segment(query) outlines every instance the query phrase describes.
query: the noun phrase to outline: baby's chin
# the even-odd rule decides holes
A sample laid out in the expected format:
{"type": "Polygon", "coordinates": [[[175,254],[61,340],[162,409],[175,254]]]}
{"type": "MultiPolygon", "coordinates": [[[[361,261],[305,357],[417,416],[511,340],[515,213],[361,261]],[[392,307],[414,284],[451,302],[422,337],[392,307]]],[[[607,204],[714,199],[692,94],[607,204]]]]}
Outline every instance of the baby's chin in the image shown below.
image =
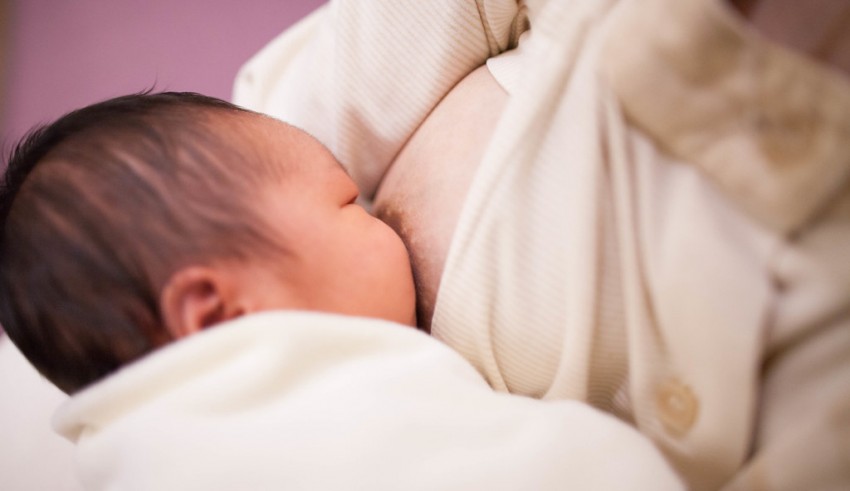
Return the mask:
{"type": "Polygon", "coordinates": [[[412,327],[419,329],[419,327],[417,321],[417,316],[415,310],[411,310],[411,311],[406,321],[401,323],[407,326],[412,327]]]}
{"type": "Polygon", "coordinates": [[[411,280],[407,294],[402,296],[396,305],[400,307],[394,321],[398,323],[411,327],[418,328],[417,322],[416,301],[415,288],[411,278],[411,280]]]}
{"type": "Polygon", "coordinates": [[[410,327],[417,327],[416,302],[415,288],[411,277],[408,281],[401,281],[400,276],[396,275],[392,280],[376,286],[374,292],[369,299],[360,297],[365,302],[360,304],[352,313],[362,316],[388,321],[410,327]]]}
{"type": "Polygon", "coordinates": [[[398,301],[395,305],[396,309],[392,314],[385,317],[388,320],[410,327],[418,328],[417,321],[417,316],[415,306],[416,302],[415,301],[414,288],[411,286],[409,298],[398,301]],[[401,306],[404,308],[397,308],[401,306]]]}

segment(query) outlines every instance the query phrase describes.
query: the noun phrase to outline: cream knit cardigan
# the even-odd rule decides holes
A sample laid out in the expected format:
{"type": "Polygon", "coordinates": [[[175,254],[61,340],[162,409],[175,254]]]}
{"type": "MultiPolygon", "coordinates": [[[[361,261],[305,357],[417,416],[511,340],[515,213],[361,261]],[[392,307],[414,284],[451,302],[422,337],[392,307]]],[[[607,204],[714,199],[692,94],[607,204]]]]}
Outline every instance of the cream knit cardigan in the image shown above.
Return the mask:
{"type": "Polygon", "coordinates": [[[513,44],[527,14],[531,27],[521,62],[522,75],[476,175],[455,233],[437,302],[432,332],[471,361],[494,389],[542,398],[583,400],[620,417],[651,437],[693,489],[850,489],[850,268],[850,143],[850,85],[843,76],[759,38],[721,0],[514,0],[356,1],[338,0],[270,44],[242,69],[235,91],[235,101],[296,124],[316,135],[347,165],[367,195],[372,192],[395,154],[443,95],[468,72],[513,44]]]}

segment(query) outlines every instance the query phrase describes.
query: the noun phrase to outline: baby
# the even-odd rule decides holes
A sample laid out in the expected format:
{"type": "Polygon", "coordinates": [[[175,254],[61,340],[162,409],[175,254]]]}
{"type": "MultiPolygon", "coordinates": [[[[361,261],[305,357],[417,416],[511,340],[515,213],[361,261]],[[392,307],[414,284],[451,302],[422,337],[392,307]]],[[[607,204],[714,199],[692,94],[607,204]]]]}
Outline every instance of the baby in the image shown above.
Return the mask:
{"type": "Polygon", "coordinates": [[[655,446],[629,426],[582,403],[542,401],[493,392],[474,368],[454,351],[410,326],[414,319],[414,288],[407,253],[398,235],[355,203],[358,189],[333,156],[311,136],[291,126],[216,99],[184,92],[124,96],[78,110],[31,134],[12,153],[0,199],[2,234],[0,241],[0,315],[10,337],[45,376],[73,397],[55,414],[54,427],[75,443],[81,480],[90,489],[422,489],[682,489],[679,481],[655,446]]]}
{"type": "Polygon", "coordinates": [[[219,322],[259,310],[305,309],[378,318],[409,324],[414,320],[414,293],[406,249],[394,232],[355,203],[358,188],[331,154],[313,138],[298,129],[221,101],[195,94],[162,93],[122,97],[81,109],[30,135],[10,158],[2,199],[2,322],[10,336],[37,368],[69,395],[158,347],[219,322]]]}

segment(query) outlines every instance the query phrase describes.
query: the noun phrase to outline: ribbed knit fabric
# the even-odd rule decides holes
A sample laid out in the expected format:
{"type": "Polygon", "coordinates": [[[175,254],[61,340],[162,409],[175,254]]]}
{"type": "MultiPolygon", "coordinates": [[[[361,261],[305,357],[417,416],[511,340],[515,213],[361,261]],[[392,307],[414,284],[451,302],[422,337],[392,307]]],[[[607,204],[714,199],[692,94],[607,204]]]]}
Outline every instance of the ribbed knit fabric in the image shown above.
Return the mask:
{"type": "Polygon", "coordinates": [[[379,0],[364,0],[360,2],[333,2],[268,46],[243,68],[234,96],[234,102],[253,108],[286,107],[285,119],[301,127],[327,145],[350,171],[365,196],[371,196],[392,160],[416,128],[447,92],[467,74],[498,52],[492,51],[486,31],[501,50],[517,42],[511,37],[518,8],[513,2],[479,1],[487,19],[482,19],[476,1],[458,2],[451,0],[411,2],[390,6],[379,0]],[[290,72],[311,73],[310,77],[279,77],[271,84],[252,74],[254,67],[263,67],[272,56],[277,61],[291,58],[290,72]],[[301,46],[301,38],[318,41],[301,46]],[[291,94],[303,95],[294,99],[291,94]]]}

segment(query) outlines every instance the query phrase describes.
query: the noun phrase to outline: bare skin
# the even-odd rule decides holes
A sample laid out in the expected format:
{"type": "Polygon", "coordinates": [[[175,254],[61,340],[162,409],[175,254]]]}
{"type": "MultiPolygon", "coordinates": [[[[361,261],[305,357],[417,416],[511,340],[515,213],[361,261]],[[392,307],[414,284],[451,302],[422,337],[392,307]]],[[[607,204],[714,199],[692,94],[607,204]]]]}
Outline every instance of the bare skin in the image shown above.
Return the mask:
{"type": "Polygon", "coordinates": [[[392,227],[401,236],[410,252],[417,292],[417,318],[419,327],[429,332],[441,276],[451,240],[467,191],[507,100],[508,96],[485,67],[480,67],[465,78],[443,99],[406,144],[385,176],[375,198],[374,213],[392,227]]]}

